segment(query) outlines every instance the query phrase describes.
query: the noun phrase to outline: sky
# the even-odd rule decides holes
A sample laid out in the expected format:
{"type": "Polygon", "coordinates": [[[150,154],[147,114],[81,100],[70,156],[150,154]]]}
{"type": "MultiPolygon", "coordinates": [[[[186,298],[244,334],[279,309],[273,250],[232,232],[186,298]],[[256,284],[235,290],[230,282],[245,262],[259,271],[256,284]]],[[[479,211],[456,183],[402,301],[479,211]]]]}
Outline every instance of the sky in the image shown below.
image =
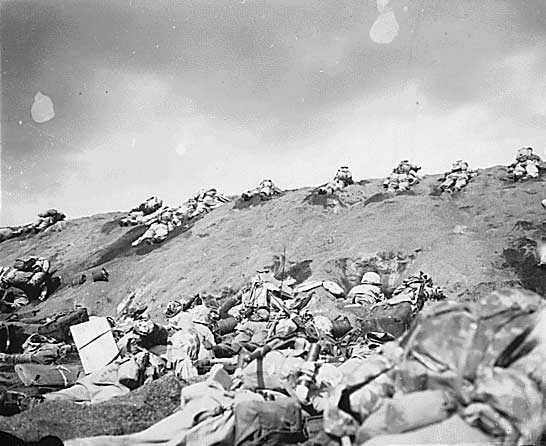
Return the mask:
{"type": "Polygon", "coordinates": [[[333,0],[172,0],[66,0],[0,1],[1,73],[1,176],[0,225],[29,223],[43,209],[58,208],[70,218],[131,208],[153,194],[176,206],[203,187],[214,187],[226,194],[239,194],[269,177],[285,189],[322,184],[331,178],[340,165],[349,165],[355,179],[386,176],[398,161],[405,158],[423,166],[423,174],[447,171],[454,159],[465,158],[473,168],[511,163],[517,148],[531,145],[539,155],[546,155],[546,2],[542,0],[333,0]]]}

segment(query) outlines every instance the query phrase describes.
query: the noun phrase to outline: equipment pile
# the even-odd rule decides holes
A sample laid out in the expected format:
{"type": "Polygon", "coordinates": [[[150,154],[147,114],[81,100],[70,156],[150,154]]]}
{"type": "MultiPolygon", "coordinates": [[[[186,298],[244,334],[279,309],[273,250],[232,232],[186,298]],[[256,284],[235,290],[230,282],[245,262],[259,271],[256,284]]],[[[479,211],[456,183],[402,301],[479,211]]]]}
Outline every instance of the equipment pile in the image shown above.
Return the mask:
{"type": "MultiPolygon", "coordinates": [[[[269,315],[250,313],[248,321],[258,323],[270,322],[270,338],[261,328],[252,332],[252,342],[239,341],[241,353],[233,363],[210,360],[203,381],[183,387],[181,409],[145,431],[127,435],[82,438],[65,441],[67,446],[128,445],[150,446],[158,443],[194,445],[201,444],[300,444],[308,439],[311,444],[354,444],[361,445],[474,443],[487,444],[535,444],[545,429],[546,390],[543,382],[546,308],[539,296],[519,290],[504,292],[495,292],[476,303],[439,302],[428,305],[419,313],[409,329],[396,339],[383,333],[367,332],[367,337],[348,332],[350,349],[333,348],[343,337],[335,339],[328,326],[316,316],[302,317],[300,311],[278,320],[275,309],[269,315]],[[262,333],[264,341],[258,342],[256,333],[262,333]]],[[[259,304],[269,297],[271,303],[287,315],[302,291],[291,294],[296,288],[253,280],[253,290],[244,290],[245,301],[259,304]]],[[[185,362],[204,365],[197,343],[210,336],[210,331],[198,332],[197,326],[206,322],[190,312],[196,335],[184,343],[185,362]]],[[[415,289],[416,276],[408,280],[403,287],[415,289]]],[[[188,373],[187,365],[179,365],[180,373],[188,373]]]]}

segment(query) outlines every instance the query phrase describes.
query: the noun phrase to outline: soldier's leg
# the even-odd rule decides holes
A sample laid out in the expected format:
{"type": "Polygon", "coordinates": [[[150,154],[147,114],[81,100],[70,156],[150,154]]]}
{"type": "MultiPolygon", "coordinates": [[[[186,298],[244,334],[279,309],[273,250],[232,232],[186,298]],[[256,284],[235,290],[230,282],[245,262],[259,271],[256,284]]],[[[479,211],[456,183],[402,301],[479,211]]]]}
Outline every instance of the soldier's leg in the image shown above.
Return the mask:
{"type": "Polygon", "coordinates": [[[409,182],[410,181],[403,181],[398,183],[398,188],[400,191],[404,191],[409,190],[410,185],[409,182]]]}

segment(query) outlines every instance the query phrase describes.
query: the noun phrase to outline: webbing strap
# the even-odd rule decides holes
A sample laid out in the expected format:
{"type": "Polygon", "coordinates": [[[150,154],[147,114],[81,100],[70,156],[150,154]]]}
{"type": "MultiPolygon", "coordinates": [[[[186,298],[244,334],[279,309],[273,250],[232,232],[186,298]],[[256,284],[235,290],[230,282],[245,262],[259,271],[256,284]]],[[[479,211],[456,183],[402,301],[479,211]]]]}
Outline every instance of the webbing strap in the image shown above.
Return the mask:
{"type": "Polygon", "coordinates": [[[68,372],[70,371],[66,368],[60,365],[56,367],[58,368],[57,369],[61,375],[63,379],[65,388],[68,387],[68,380],[66,374],[63,372],[68,372]]]}
{"type": "Polygon", "coordinates": [[[265,385],[263,373],[263,357],[258,357],[256,360],[256,365],[257,383],[257,387],[262,389],[265,388],[265,385]]]}

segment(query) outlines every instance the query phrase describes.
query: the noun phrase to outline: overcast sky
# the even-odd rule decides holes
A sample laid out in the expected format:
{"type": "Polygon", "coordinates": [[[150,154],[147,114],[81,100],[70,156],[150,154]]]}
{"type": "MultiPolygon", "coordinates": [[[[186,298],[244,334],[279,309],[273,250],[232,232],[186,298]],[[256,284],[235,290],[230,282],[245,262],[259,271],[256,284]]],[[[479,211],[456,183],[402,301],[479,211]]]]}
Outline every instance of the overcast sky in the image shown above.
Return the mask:
{"type": "Polygon", "coordinates": [[[385,176],[402,157],[421,164],[425,173],[445,171],[456,158],[468,158],[473,168],[510,163],[518,147],[531,145],[542,156],[546,146],[546,2],[542,0],[357,0],[283,0],[71,1],[42,0],[1,2],[2,85],[1,224],[18,224],[32,221],[39,211],[53,206],[74,217],[113,210],[127,210],[154,193],[170,204],[179,204],[202,187],[215,187],[228,194],[241,193],[268,176],[284,189],[320,184],[331,178],[340,164],[349,164],[356,179],[385,176]]]}

